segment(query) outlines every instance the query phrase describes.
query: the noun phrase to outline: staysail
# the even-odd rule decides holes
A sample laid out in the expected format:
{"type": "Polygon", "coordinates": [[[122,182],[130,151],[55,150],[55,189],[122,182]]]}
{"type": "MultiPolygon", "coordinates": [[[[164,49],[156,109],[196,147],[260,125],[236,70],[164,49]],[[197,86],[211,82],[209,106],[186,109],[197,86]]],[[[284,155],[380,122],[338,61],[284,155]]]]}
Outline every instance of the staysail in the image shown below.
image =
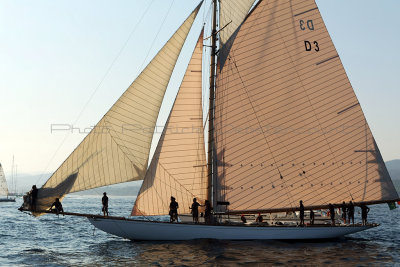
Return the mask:
{"type": "Polygon", "coordinates": [[[221,47],[225,44],[232,35],[243,21],[253,4],[254,4],[255,0],[220,0],[220,27],[223,28],[220,32],[220,37],[221,47]]]}
{"type": "MultiPolygon", "coordinates": [[[[228,56],[218,73],[217,78],[215,121],[215,135],[217,155],[217,170],[216,201],[229,201],[228,209],[233,212],[269,210],[282,210],[298,207],[300,199],[308,206],[318,206],[345,201],[376,203],[398,199],[398,195],[394,187],[356,96],[350,83],[314,0],[291,1],[287,0],[260,1],[243,23],[231,45],[220,52],[228,56]]],[[[225,207],[218,207],[222,212],[225,207]]]]}
{"type": "Polygon", "coordinates": [[[167,215],[169,211],[170,196],[173,196],[179,201],[179,213],[190,213],[189,208],[195,196],[202,204],[206,198],[207,190],[207,179],[203,128],[202,105],[202,62],[203,40],[203,31],[199,38],[168,119],[149,167],[132,211],[132,215],[167,215]]]}
{"type": "Polygon", "coordinates": [[[112,184],[143,179],[145,175],[148,163],[148,158],[155,125],[161,104],[173,70],[183,45],[200,7],[201,2],[175,33],[141,73],[81,143],[56,171],[39,191],[38,211],[49,208],[55,197],[61,197],[67,193],[80,191],[112,184]]]}
{"type": "Polygon", "coordinates": [[[0,196],[8,196],[9,193],[7,184],[4,172],[1,163],[0,166],[0,196]]]}

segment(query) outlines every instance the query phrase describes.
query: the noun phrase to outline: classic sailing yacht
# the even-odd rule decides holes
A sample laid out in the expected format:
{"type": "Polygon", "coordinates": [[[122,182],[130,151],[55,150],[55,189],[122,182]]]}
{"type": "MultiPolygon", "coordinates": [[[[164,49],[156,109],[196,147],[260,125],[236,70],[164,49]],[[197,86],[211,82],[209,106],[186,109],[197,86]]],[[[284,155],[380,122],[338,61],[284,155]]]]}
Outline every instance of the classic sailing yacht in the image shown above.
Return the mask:
{"type": "Polygon", "coordinates": [[[9,194],[7,183],[3,169],[1,163],[0,165],[0,202],[15,202],[15,198],[12,198],[8,196],[9,194]]]}
{"type": "Polygon", "coordinates": [[[65,194],[128,181],[144,180],[129,218],[102,217],[94,215],[86,215],[92,224],[106,232],[133,240],[186,240],[200,238],[233,239],[304,239],[332,238],[368,229],[377,225],[295,227],[297,225],[249,225],[224,221],[231,215],[299,211],[299,200],[304,201],[306,210],[327,209],[329,202],[338,207],[342,202],[352,201],[357,205],[366,204],[391,203],[399,199],[377,146],[314,0],[238,0],[214,0],[211,45],[210,97],[208,116],[208,149],[206,158],[205,149],[202,103],[202,58],[204,37],[201,33],[153,157],[148,163],[153,132],[163,98],[180,52],[202,3],[200,3],[137,78],[80,144],[55,172],[39,191],[37,207],[38,213],[47,211],[55,197],[62,198],[65,194]],[[189,207],[194,196],[203,204],[206,199],[212,202],[216,224],[169,223],[152,221],[152,216],[168,215],[170,195],[179,201],[179,214],[190,214],[189,207]]]}

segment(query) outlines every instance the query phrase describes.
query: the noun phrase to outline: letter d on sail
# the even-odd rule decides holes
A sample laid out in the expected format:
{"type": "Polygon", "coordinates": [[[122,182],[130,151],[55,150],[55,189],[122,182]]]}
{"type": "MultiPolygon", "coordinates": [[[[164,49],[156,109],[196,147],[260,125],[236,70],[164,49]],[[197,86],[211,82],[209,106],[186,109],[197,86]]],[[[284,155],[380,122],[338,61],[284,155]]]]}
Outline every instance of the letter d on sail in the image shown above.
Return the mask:
{"type": "Polygon", "coordinates": [[[307,51],[311,51],[311,43],[308,41],[304,41],[305,45],[306,52],[307,51]]]}

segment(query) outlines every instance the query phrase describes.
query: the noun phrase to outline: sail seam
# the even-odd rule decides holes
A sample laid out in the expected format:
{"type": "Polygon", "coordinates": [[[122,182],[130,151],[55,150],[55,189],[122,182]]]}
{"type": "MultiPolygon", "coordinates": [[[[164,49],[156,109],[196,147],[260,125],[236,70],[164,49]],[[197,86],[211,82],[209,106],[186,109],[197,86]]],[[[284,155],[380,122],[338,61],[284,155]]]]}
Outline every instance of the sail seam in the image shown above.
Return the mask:
{"type": "MultiPolygon", "coordinates": [[[[297,75],[300,82],[302,88],[308,99],[310,105],[313,111],[319,125],[322,130],[322,126],[318,117],[315,111],[314,107],[309,99],[309,97],[305,87],[304,87],[302,79],[301,79],[296,66],[292,58],[291,53],[290,55],[288,51],[287,52],[294,68],[296,75],[297,75]]],[[[336,157],[333,152],[331,147],[325,134],[323,132],[322,134],[324,135],[326,143],[328,146],[332,156],[337,162],[336,157]]],[[[350,190],[346,187],[350,196],[353,201],[354,199],[350,190]]],[[[339,169],[341,176],[342,180],[344,180],[344,178],[341,169],[339,165],[339,169]]],[[[281,32],[279,26],[275,24],[275,26],[280,34],[281,34],[281,32]]],[[[287,50],[287,46],[285,41],[283,38],[282,40],[285,46],[286,51],[287,50]]]]}

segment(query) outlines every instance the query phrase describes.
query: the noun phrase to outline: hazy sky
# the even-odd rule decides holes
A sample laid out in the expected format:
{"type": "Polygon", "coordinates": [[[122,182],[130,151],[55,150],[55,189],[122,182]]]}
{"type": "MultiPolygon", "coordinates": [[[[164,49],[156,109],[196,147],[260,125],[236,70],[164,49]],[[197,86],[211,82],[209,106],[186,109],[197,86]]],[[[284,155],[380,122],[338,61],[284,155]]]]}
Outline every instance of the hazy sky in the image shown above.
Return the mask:
{"type": "MultiPolygon", "coordinates": [[[[115,0],[111,1],[77,0],[60,1],[48,0],[36,1],[0,0],[0,161],[5,169],[6,175],[10,173],[13,154],[20,173],[52,173],[66,158],[85,136],[76,129],[71,133],[59,131],[51,133],[51,126],[66,129],[73,126],[81,131],[96,124],[166,41],[198,3],[198,0],[115,0]]],[[[400,23],[398,16],[400,0],[317,0],[318,6],[341,59],[385,160],[400,158],[400,126],[398,117],[400,112],[400,23]]],[[[180,63],[167,92],[168,101],[163,105],[162,112],[164,119],[175,96],[184,68],[210,6],[210,0],[207,0],[199,14],[180,63]]]]}

